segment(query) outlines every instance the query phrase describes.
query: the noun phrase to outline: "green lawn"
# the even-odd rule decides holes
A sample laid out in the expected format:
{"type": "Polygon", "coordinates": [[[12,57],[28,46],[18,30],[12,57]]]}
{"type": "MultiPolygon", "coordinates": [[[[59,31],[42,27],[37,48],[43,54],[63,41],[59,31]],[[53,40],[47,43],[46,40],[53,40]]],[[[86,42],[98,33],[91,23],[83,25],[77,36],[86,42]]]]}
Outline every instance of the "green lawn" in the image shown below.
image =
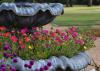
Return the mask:
{"type": "Polygon", "coordinates": [[[85,25],[84,26],[100,25],[100,6],[96,6],[94,7],[72,7],[72,8],[70,7],[66,7],[64,10],[64,14],[62,16],[58,16],[53,22],[53,24],[64,26],[69,26],[74,25],[78,26],[77,25],[81,26],[85,25]]]}

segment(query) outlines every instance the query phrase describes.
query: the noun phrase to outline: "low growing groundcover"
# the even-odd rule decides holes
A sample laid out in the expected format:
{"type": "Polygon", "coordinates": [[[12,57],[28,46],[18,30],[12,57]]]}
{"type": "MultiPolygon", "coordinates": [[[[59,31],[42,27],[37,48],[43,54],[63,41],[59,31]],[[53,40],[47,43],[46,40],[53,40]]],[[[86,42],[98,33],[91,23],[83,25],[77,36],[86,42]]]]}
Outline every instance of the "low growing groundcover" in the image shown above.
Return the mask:
{"type": "Polygon", "coordinates": [[[5,27],[0,27],[0,56],[5,56],[3,57],[9,58],[9,57],[11,58],[15,56],[21,57],[23,59],[37,59],[35,60],[42,59],[46,59],[50,57],[51,56],[59,56],[64,55],[68,57],[72,57],[79,53],[80,52],[82,52],[94,46],[94,40],[97,38],[93,35],[90,35],[79,33],[77,28],[76,27],[72,27],[63,31],[61,29],[51,30],[37,29],[39,28],[33,27],[33,29],[31,31],[27,28],[19,29],[21,30],[12,29],[12,31],[7,31],[7,28],[5,27]]]}

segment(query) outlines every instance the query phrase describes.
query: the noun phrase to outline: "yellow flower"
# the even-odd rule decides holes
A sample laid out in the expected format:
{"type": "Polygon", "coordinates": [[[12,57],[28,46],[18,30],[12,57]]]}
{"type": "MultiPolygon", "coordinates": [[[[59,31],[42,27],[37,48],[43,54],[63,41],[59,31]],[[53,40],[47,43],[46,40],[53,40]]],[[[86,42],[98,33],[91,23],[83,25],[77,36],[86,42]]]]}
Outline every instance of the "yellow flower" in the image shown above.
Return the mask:
{"type": "Polygon", "coordinates": [[[87,48],[85,45],[84,47],[85,51],[87,48]]]}
{"type": "Polygon", "coordinates": [[[30,44],[28,48],[31,49],[32,49],[32,46],[30,44]]]}
{"type": "Polygon", "coordinates": [[[81,36],[78,37],[81,39],[83,39],[83,37],[81,36]]]}

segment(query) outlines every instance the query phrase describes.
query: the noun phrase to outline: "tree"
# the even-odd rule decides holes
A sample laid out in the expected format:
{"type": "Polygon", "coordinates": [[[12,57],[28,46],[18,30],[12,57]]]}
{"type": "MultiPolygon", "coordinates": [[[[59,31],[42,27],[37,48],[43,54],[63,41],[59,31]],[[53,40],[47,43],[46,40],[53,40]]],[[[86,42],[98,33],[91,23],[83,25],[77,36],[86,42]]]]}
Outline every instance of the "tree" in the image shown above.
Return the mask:
{"type": "Polygon", "coordinates": [[[72,7],[73,5],[73,1],[71,0],[65,0],[66,6],[68,7],[72,7]]]}
{"type": "Polygon", "coordinates": [[[93,2],[93,0],[88,0],[88,6],[92,6],[93,2]]]}

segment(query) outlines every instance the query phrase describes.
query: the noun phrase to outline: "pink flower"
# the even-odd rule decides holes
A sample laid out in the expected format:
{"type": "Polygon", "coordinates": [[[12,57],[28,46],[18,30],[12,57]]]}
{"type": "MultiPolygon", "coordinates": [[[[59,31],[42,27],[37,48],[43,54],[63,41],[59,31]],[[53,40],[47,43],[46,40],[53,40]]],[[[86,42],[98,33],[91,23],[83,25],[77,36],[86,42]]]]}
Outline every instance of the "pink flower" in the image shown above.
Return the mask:
{"type": "Polygon", "coordinates": [[[27,34],[25,33],[21,34],[26,37],[27,37],[27,34]]]}
{"type": "Polygon", "coordinates": [[[73,38],[76,38],[78,35],[78,33],[76,32],[74,32],[71,34],[73,38]]]}
{"type": "Polygon", "coordinates": [[[32,30],[37,30],[37,27],[32,27],[32,30]]]}
{"type": "Polygon", "coordinates": [[[67,35],[65,36],[64,36],[63,40],[65,40],[65,41],[69,39],[68,35],[67,35]]]}
{"type": "Polygon", "coordinates": [[[24,34],[29,31],[28,30],[27,28],[22,28],[24,29],[21,29],[20,33],[23,34],[24,34]]]}
{"type": "Polygon", "coordinates": [[[74,26],[70,28],[71,31],[76,32],[77,30],[78,29],[74,26]]]}
{"type": "Polygon", "coordinates": [[[63,31],[61,34],[62,37],[66,35],[65,34],[63,31]]]}
{"type": "Polygon", "coordinates": [[[97,38],[96,36],[95,36],[93,36],[91,37],[94,42],[97,38]]]}
{"type": "Polygon", "coordinates": [[[79,44],[81,42],[77,39],[74,39],[75,44],[79,44]]]}
{"type": "Polygon", "coordinates": [[[25,45],[23,43],[20,47],[22,48],[20,49],[24,49],[25,47],[25,45]]]}
{"type": "Polygon", "coordinates": [[[66,31],[71,34],[73,33],[73,31],[69,29],[69,30],[66,31]]]}
{"type": "Polygon", "coordinates": [[[12,42],[16,43],[18,39],[17,38],[16,36],[11,36],[10,39],[12,42]]]}
{"type": "Polygon", "coordinates": [[[85,44],[83,40],[80,40],[79,43],[80,45],[84,45],[85,44]]]}
{"type": "Polygon", "coordinates": [[[84,42],[85,41],[76,39],[74,40],[76,44],[84,45],[84,42]]]}
{"type": "Polygon", "coordinates": [[[41,31],[45,34],[48,34],[49,33],[48,30],[43,30],[41,31]]]}
{"type": "Polygon", "coordinates": [[[33,35],[38,35],[42,34],[38,31],[33,33],[35,34],[33,35]]]}
{"type": "Polygon", "coordinates": [[[62,31],[60,29],[56,29],[56,33],[60,33],[62,31]]]}
{"type": "Polygon", "coordinates": [[[62,39],[61,38],[57,36],[56,38],[55,36],[55,40],[60,43],[62,43],[62,39]]]}
{"type": "Polygon", "coordinates": [[[35,38],[36,37],[32,36],[32,40],[35,40],[35,38]]]}

